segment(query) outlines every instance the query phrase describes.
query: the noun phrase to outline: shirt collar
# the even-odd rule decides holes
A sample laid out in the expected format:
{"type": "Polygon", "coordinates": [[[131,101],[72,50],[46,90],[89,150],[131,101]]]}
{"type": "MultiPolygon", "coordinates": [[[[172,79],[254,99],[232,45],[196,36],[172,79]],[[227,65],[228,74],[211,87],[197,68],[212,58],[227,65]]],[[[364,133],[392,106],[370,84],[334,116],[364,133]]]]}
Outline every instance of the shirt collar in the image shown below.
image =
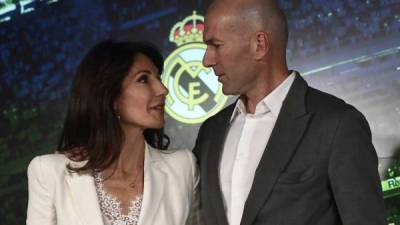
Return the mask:
{"type": "MultiPolygon", "coordinates": [[[[277,117],[281,109],[283,101],[284,101],[295,78],[295,73],[293,70],[288,77],[278,86],[270,93],[266,96],[256,105],[256,109],[254,115],[258,115],[267,113],[268,112],[272,112],[273,116],[277,117]]],[[[230,120],[231,123],[235,117],[241,114],[245,115],[247,114],[245,106],[243,100],[239,98],[236,104],[230,120]]]]}

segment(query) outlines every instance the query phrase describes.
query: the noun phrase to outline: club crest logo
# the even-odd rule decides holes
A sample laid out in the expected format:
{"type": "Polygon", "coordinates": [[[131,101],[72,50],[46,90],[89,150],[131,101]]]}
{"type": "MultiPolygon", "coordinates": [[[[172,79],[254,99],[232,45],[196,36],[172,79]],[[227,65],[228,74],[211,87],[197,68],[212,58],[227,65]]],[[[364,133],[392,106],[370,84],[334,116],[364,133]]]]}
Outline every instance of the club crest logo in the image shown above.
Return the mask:
{"type": "Polygon", "coordinates": [[[178,121],[188,124],[197,124],[202,122],[223,108],[228,98],[222,92],[222,87],[211,68],[205,68],[202,64],[202,60],[206,50],[206,45],[202,43],[204,24],[204,17],[194,13],[174,25],[170,32],[169,41],[174,43],[179,47],[175,50],[166,58],[164,72],[162,76],[163,83],[169,90],[169,95],[167,96],[165,110],[172,117],[178,121]]]}

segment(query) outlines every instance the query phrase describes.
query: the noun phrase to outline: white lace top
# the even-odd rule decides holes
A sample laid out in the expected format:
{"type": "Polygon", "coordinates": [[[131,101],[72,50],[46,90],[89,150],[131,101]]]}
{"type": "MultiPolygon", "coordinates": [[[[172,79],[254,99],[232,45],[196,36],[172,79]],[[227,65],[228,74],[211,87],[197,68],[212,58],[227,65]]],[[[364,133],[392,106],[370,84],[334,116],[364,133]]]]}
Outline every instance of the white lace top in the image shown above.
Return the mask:
{"type": "Polygon", "coordinates": [[[101,210],[103,217],[103,221],[105,225],[137,225],[138,223],[140,213],[142,204],[142,196],[138,196],[132,201],[127,215],[122,214],[122,210],[120,206],[120,201],[114,197],[106,193],[103,187],[103,180],[101,174],[96,172],[94,175],[95,184],[101,210]]]}

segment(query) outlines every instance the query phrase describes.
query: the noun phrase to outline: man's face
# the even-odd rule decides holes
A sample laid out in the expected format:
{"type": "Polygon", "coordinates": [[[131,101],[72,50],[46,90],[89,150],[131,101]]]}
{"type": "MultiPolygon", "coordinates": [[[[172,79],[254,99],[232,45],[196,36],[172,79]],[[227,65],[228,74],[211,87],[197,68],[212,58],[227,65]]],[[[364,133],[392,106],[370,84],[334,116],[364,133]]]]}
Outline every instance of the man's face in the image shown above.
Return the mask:
{"type": "Polygon", "coordinates": [[[204,42],[206,43],[207,47],[205,55],[203,59],[203,65],[206,67],[212,67],[219,81],[223,86],[223,93],[229,95],[239,95],[246,94],[254,85],[254,62],[251,57],[250,40],[250,35],[244,31],[246,29],[239,19],[222,10],[214,9],[210,12],[208,12],[205,18],[204,42]]]}

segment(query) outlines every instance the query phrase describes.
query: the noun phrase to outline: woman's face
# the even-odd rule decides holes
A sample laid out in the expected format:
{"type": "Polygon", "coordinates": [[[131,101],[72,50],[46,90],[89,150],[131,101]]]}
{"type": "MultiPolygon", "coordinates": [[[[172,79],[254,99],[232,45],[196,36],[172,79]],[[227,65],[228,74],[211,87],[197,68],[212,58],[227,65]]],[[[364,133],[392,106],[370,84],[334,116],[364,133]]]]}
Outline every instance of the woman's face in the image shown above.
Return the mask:
{"type": "Polygon", "coordinates": [[[165,98],[168,93],[168,91],[165,86],[161,83],[158,69],[148,57],[143,54],[139,54],[135,57],[135,61],[128,74],[124,79],[122,83],[121,94],[116,100],[114,106],[115,111],[120,117],[120,122],[123,127],[130,126],[139,127],[144,129],[149,128],[162,128],[164,124],[164,108],[165,98]]]}

